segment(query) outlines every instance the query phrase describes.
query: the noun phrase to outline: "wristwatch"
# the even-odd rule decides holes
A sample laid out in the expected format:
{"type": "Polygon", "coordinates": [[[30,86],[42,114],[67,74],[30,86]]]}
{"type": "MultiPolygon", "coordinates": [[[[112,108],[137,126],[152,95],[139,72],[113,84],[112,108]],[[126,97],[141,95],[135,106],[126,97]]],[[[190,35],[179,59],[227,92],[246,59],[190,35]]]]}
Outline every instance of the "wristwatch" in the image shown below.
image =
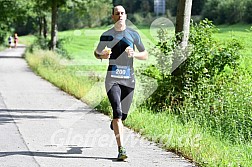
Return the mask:
{"type": "Polygon", "coordinates": [[[97,53],[96,53],[98,58],[102,61],[101,55],[97,53]]]}
{"type": "Polygon", "coordinates": [[[96,52],[97,57],[100,59],[101,59],[101,55],[96,52]]]}

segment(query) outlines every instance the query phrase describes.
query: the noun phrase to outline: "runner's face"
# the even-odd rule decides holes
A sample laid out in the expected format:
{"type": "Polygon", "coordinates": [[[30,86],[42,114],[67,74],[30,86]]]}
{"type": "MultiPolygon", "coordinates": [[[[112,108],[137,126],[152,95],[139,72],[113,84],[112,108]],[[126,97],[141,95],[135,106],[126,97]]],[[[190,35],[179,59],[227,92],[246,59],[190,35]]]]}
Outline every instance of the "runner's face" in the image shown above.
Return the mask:
{"type": "Polygon", "coordinates": [[[112,16],[113,21],[118,24],[125,24],[125,23],[127,16],[125,12],[125,10],[122,6],[118,6],[114,8],[114,12],[112,16]]]}

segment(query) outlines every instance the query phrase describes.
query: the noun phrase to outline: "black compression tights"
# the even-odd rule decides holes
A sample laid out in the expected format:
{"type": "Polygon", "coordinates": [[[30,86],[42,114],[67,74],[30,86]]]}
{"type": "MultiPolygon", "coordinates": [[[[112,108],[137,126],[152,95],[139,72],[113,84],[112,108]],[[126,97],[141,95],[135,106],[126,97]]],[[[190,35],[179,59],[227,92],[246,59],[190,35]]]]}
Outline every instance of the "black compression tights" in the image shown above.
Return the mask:
{"type": "Polygon", "coordinates": [[[125,120],[129,111],[130,106],[132,102],[134,90],[134,88],[128,87],[122,85],[116,84],[115,83],[107,93],[108,97],[112,107],[113,111],[113,119],[119,118],[123,120],[125,120]]]}

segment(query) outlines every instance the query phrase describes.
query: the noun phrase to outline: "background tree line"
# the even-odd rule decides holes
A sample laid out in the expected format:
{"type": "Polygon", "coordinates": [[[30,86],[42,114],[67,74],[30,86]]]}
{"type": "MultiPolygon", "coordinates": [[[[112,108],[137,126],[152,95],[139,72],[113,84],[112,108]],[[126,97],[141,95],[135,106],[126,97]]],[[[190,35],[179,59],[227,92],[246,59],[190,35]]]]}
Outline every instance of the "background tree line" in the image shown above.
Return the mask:
{"type": "MultiPolygon", "coordinates": [[[[47,36],[51,26],[52,20],[52,4],[56,4],[57,21],[57,30],[61,31],[64,30],[88,27],[94,27],[109,24],[111,24],[110,13],[111,15],[111,9],[113,5],[121,4],[124,5],[127,10],[129,19],[136,24],[145,24],[149,25],[154,20],[156,16],[154,13],[154,0],[113,0],[108,1],[104,0],[32,0],[28,1],[16,0],[0,0],[0,43],[3,43],[8,33],[18,32],[19,35],[36,34],[47,36]]],[[[248,23],[252,23],[252,0],[229,0],[225,1],[219,0],[193,0],[192,9],[192,15],[199,15],[201,19],[207,18],[213,21],[214,24],[232,24],[241,22],[248,23]]],[[[167,17],[175,17],[179,0],[166,0],[167,17]]]]}
{"type": "MultiPolygon", "coordinates": [[[[247,23],[252,23],[252,14],[251,16],[252,8],[252,0],[239,0],[241,1],[233,0],[225,0],[227,1],[219,0],[193,0],[192,3],[192,10],[191,14],[193,15],[197,15],[201,16],[201,19],[208,18],[208,19],[213,21],[214,24],[233,24],[242,22],[247,23]]],[[[153,13],[154,11],[154,0],[133,0],[129,1],[125,0],[113,0],[113,4],[123,4],[127,10],[128,14],[141,13],[145,14],[148,12],[153,13]]],[[[176,16],[177,8],[178,4],[178,0],[166,0],[167,17],[168,16],[176,16]]]]}

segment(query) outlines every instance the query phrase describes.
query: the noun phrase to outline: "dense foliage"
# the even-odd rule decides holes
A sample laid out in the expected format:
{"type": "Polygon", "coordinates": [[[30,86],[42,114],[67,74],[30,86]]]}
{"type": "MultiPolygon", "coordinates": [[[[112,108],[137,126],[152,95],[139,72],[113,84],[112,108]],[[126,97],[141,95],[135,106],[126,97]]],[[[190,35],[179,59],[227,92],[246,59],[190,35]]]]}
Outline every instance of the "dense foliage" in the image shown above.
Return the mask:
{"type": "Polygon", "coordinates": [[[28,20],[27,13],[28,13],[27,10],[29,9],[30,3],[28,2],[24,2],[20,0],[0,0],[0,43],[1,44],[7,41],[7,35],[13,35],[15,31],[15,26],[19,26],[18,25],[17,23],[21,23],[22,21],[22,25],[27,25],[28,20]]]}
{"type": "Polygon", "coordinates": [[[239,0],[241,1],[233,0],[224,1],[220,0],[207,0],[202,11],[202,17],[207,18],[214,21],[217,24],[225,24],[223,23],[231,24],[243,22],[251,23],[252,19],[251,12],[252,0],[239,0]]]}
{"type": "MultiPolygon", "coordinates": [[[[66,30],[87,27],[92,27],[111,24],[110,13],[113,5],[122,4],[127,9],[128,17],[135,24],[141,24],[150,25],[157,15],[154,12],[154,0],[134,0],[130,1],[124,0],[113,0],[108,1],[104,0],[56,0],[52,1],[48,0],[33,0],[29,1],[15,0],[0,0],[0,7],[1,11],[0,16],[0,43],[6,42],[7,34],[16,32],[20,35],[32,34],[36,33],[42,35],[42,30],[44,29],[44,34],[45,38],[50,32],[51,16],[51,3],[58,3],[58,30],[66,30]]],[[[225,23],[230,24],[242,22],[251,23],[252,21],[251,11],[252,7],[252,0],[243,0],[239,1],[233,0],[224,1],[218,0],[193,0],[192,11],[192,15],[199,15],[203,18],[207,18],[217,24],[221,24],[225,23]]],[[[178,1],[176,0],[166,0],[166,10],[167,8],[166,16],[172,20],[174,16],[176,16],[178,1]]]]}
{"type": "Polygon", "coordinates": [[[149,68],[146,72],[146,74],[158,79],[160,91],[158,89],[153,97],[155,99],[150,101],[154,104],[150,106],[170,106],[175,95],[185,98],[189,91],[197,89],[205,80],[209,80],[216,76],[221,74],[226,66],[233,69],[237,67],[237,61],[239,57],[238,51],[241,47],[237,41],[233,40],[225,44],[223,43],[219,43],[212,38],[212,34],[214,30],[214,26],[209,20],[203,20],[198,24],[196,23],[192,24],[190,32],[190,46],[185,50],[181,49],[176,42],[176,38],[170,39],[166,37],[169,32],[165,30],[159,30],[160,41],[152,54],[156,56],[158,63],[157,67],[149,68]],[[176,76],[171,74],[176,69],[176,76]],[[168,102],[167,99],[171,99],[168,102]]]}
{"type": "MultiPolygon", "coordinates": [[[[239,23],[241,22],[252,23],[251,8],[252,10],[252,0],[239,0],[241,1],[233,0],[228,0],[224,1],[220,0],[193,0],[192,9],[191,13],[193,14],[191,15],[201,15],[201,18],[207,18],[210,20],[214,21],[215,24],[221,24],[225,23],[230,24],[239,23]]],[[[127,11],[130,15],[138,13],[145,14],[149,12],[152,13],[154,12],[154,1],[152,0],[134,0],[130,1],[124,0],[114,0],[112,4],[122,4],[126,7],[127,11]]],[[[168,17],[172,16],[176,16],[177,12],[178,0],[166,0],[166,4],[167,14],[168,17]]]]}
{"type": "Polygon", "coordinates": [[[214,26],[209,20],[204,20],[199,23],[192,23],[190,34],[190,44],[189,49],[183,50],[177,46],[176,39],[167,38],[167,30],[159,30],[160,37],[160,41],[152,54],[156,56],[158,64],[150,67],[143,73],[154,78],[158,81],[158,87],[155,93],[149,99],[145,105],[156,111],[169,111],[178,115],[185,124],[188,121],[194,121],[207,128],[211,128],[217,135],[228,138],[231,142],[239,142],[250,141],[252,129],[247,127],[252,127],[252,114],[248,111],[251,111],[251,91],[247,84],[251,78],[248,74],[239,68],[239,63],[241,44],[235,39],[221,43],[213,39],[212,35],[215,30],[214,26]],[[175,60],[178,66],[176,75],[171,75],[175,60]]]}
{"type": "Polygon", "coordinates": [[[0,0],[0,10],[1,8],[0,17],[0,44],[6,42],[7,34],[13,34],[15,30],[19,35],[36,34],[42,35],[41,31],[44,29],[44,34],[45,38],[49,33],[52,22],[52,14],[55,19],[59,17],[58,26],[58,30],[64,30],[80,28],[86,27],[99,26],[108,18],[111,12],[112,1],[102,0],[55,0],[33,0],[29,1],[15,0],[0,0]],[[56,14],[51,13],[52,3],[57,5],[56,14]],[[57,17],[53,15],[59,15],[57,17]]]}

